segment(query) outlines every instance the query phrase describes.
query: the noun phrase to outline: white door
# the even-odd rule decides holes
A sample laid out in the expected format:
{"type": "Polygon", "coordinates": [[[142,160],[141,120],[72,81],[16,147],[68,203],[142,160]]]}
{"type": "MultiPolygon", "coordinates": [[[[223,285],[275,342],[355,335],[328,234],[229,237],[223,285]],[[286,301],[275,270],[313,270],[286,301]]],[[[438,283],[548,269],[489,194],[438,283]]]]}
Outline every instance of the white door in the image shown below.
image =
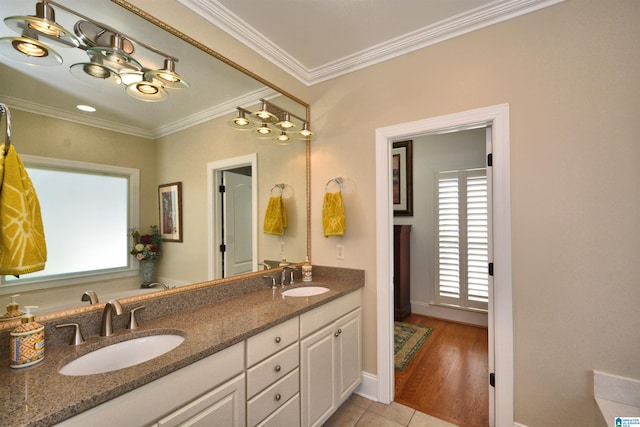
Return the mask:
{"type": "Polygon", "coordinates": [[[230,170],[221,172],[225,190],[223,194],[223,207],[222,232],[225,249],[223,255],[223,264],[224,278],[252,271],[253,266],[252,229],[252,181],[251,177],[230,170]]]}

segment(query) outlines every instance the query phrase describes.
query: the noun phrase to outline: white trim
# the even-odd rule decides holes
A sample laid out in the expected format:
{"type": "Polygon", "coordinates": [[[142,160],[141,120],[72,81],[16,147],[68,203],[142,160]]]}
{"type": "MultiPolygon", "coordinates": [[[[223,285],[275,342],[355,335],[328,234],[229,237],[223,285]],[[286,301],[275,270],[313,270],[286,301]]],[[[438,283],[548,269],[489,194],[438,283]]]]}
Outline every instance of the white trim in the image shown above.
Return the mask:
{"type": "Polygon", "coordinates": [[[442,306],[421,302],[411,301],[411,312],[417,314],[439,318],[461,323],[470,324],[483,327],[488,327],[488,317],[486,312],[480,312],[459,308],[442,306]]]}
{"type": "Polygon", "coordinates": [[[257,153],[250,154],[207,163],[207,212],[208,218],[207,222],[208,226],[208,280],[212,280],[221,277],[221,272],[216,270],[216,266],[221,265],[221,257],[220,253],[217,249],[221,242],[221,238],[218,227],[216,227],[216,217],[221,217],[215,213],[220,211],[220,207],[215,196],[219,185],[219,176],[218,172],[243,166],[251,166],[252,170],[252,255],[253,263],[252,270],[257,271],[258,249],[258,198],[257,194],[258,184],[257,178],[258,174],[257,153]]]}
{"type": "Polygon", "coordinates": [[[560,3],[566,0],[513,0],[495,1],[463,13],[351,54],[314,68],[308,68],[289,53],[269,39],[216,0],[178,0],[182,4],[192,10],[304,84],[310,86],[405,54],[501,22],[560,3]]]}
{"type": "Polygon", "coordinates": [[[375,401],[377,395],[378,381],[376,376],[372,374],[366,372],[362,372],[362,382],[354,392],[356,394],[370,400],[375,401]]]}
{"type": "Polygon", "coordinates": [[[393,336],[392,325],[393,315],[392,278],[392,237],[391,162],[391,141],[447,130],[465,129],[491,125],[493,129],[493,207],[494,229],[494,280],[496,284],[493,295],[494,303],[496,394],[495,405],[495,425],[500,427],[514,424],[513,331],[511,264],[511,241],[509,123],[509,108],[508,103],[469,111],[376,129],[376,212],[377,282],[378,402],[391,403],[394,394],[393,361],[393,336]]]}

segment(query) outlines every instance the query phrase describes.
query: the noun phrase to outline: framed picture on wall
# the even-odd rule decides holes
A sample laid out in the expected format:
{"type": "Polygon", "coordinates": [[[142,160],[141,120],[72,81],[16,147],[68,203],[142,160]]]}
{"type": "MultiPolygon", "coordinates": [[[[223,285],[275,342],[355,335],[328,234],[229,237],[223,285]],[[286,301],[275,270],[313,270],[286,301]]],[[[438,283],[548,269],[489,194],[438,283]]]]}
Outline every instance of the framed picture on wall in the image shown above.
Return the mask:
{"type": "Polygon", "coordinates": [[[413,179],[412,166],[413,162],[412,149],[412,141],[393,142],[392,157],[393,198],[393,206],[394,216],[413,216],[413,179]]]}
{"type": "Polygon", "coordinates": [[[182,197],[181,193],[182,187],[181,182],[176,182],[158,186],[159,214],[160,233],[163,241],[172,242],[183,242],[182,223],[182,197]]]}

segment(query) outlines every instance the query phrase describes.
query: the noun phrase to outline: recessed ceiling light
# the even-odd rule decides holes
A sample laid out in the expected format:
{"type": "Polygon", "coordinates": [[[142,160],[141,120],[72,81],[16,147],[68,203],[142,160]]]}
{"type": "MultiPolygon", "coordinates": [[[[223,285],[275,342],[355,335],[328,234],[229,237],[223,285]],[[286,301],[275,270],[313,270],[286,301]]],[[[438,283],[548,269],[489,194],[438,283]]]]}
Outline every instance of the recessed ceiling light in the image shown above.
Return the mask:
{"type": "Polygon", "coordinates": [[[87,112],[95,112],[96,110],[97,109],[91,106],[81,104],[76,106],[79,110],[87,112]]]}

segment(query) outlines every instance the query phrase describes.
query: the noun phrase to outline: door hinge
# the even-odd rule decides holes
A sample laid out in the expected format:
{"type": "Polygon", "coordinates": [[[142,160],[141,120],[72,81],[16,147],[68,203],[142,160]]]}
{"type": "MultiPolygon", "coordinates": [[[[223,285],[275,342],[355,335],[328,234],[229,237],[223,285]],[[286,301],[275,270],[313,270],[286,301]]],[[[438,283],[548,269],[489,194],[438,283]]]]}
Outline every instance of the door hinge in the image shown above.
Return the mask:
{"type": "Polygon", "coordinates": [[[489,153],[487,156],[487,166],[491,167],[493,162],[493,157],[492,153],[489,153]]]}
{"type": "Polygon", "coordinates": [[[495,373],[490,373],[489,378],[490,386],[495,388],[495,373]]]}
{"type": "Polygon", "coordinates": [[[488,274],[491,276],[495,275],[494,274],[494,266],[493,262],[492,262],[488,264],[488,274]]]}
{"type": "Polygon", "coordinates": [[[225,193],[226,189],[225,185],[220,185],[219,188],[219,192],[221,193],[225,193]]]}
{"type": "Polygon", "coordinates": [[[226,250],[226,246],[225,244],[221,244],[219,248],[220,250],[220,252],[225,252],[226,250]]]}

